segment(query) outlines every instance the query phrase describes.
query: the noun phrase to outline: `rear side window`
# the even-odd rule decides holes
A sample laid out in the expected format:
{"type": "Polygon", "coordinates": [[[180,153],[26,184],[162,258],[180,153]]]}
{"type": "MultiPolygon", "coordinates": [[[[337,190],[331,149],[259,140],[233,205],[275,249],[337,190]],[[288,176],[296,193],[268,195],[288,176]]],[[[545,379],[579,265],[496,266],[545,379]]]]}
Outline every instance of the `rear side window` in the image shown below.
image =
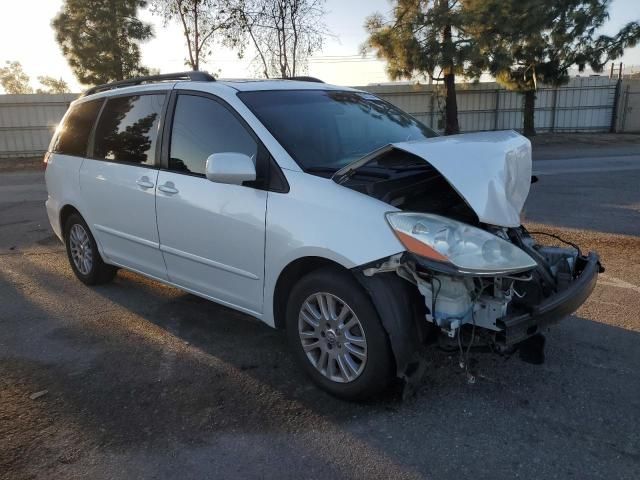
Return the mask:
{"type": "Polygon", "coordinates": [[[237,118],[225,107],[214,100],[198,96],[182,94],[178,96],[174,115],[170,149],[169,170],[194,174],[205,174],[206,159],[212,154],[226,152],[243,153],[251,157],[256,162],[258,144],[237,118]]]}
{"type": "Polygon", "coordinates": [[[86,155],[89,137],[103,101],[101,98],[100,100],[89,101],[73,105],[70,109],[54,144],[52,151],[61,154],[84,157],[86,155]]]}
{"type": "Polygon", "coordinates": [[[165,99],[165,94],[149,94],[147,95],[125,96],[108,99],[97,125],[95,136],[93,158],[118,162],[125,162],[148,165],[154,165],[159,120],[165,99]]]}

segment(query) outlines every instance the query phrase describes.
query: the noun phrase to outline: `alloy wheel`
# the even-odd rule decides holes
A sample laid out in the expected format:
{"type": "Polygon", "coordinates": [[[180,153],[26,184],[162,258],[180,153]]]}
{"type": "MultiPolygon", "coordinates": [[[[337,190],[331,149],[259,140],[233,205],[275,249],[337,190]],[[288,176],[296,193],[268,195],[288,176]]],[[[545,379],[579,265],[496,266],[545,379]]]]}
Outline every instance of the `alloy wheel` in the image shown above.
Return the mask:
{"type": "Polygon", "coordinates": [[[349,306],[342,300],[334,295],[324,292],[319,292],[308,297],[303,303],[300,309],[298,319],[298,333],[304,351],[311,364],[324,376],[332,381],[339,383],[348,383],[354,381],[363,372],[367,359],[367,345],[364,330],[357,316],[349,306]]]}
{"type": "Polygon", "coordinates": [[[69,241],[71,256],[75,266],[80,273],[87,276],[90,273],[93,266],[93,253],[89,235],[81,224],[75,224],[70,228],[69,241]]]}

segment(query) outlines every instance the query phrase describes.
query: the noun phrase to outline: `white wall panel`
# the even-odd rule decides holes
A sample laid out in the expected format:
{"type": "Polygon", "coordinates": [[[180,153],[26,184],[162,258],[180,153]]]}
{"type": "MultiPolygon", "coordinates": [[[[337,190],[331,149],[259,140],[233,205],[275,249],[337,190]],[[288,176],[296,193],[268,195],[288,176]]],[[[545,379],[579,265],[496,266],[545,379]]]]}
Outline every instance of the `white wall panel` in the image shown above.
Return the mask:
{"type": "Polygon", "coordinates": [[[25,157],[42,155],[46,150],[57,125],[69,106],[70,102],[77,98],[77,94],[32,94],[28,95],[0,95],[0,158],[15,157],[25,157]]]}
{"type": "MultiPolygon", "coordinates": [[[[611,80],[606,77],[575,77],[566,85],[558,87],[540,85],[537,93],[535,119],[536,130],[540,132],[557,131],[610,131],[616,87],[616,80],[611,80]]],[[[511,129],[521,130],[523,121],[523,95],[506,90],[495,83],[466,83],[457,85],[458,119],[462,132],[511,129]]],[[[400,84],[390,85],[371,85],[359,88],[372,92],[412,114],[428,125],[440,130],[437,120],[441,118],[444,105],[444,92],[442,86],[400,84]]]]}

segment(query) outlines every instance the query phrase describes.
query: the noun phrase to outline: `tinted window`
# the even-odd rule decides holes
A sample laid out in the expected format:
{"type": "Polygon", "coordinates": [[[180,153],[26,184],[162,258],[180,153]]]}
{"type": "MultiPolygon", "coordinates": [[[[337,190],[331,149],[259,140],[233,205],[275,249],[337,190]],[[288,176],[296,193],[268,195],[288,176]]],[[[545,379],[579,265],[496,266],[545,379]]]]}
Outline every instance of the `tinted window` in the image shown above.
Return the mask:
{"type": "Polygon", "coordinates": [[[109,99],[99,119],[95,135],[94,158],[113,161],[128,162],[151,165],[154,161],[157,136],[158,124],[165,98],[165,94],[152,94],[138,96],[118,97],[109,99]]]}
{"type": "Polygon", "coordinates": [[[281,91],[265,91],[243,92],[238,95],[296,161],[305,169],[323,168],[337,170],[378,148],[391,143],[412,140],[421,140],[438,135],[406,113],[371,94],[347,91],[327,91],[323,90],[281,91]]]}
{"type": "Polygon", "coordinates": [[[53,148],[54,152],[68,155],[81,156],[85,156],[86,154],[89,136],[103,101],[102,99],[82,103],[72,106],[59,132],[53,148]]]}
{"type": "Polygon", "coordinates": [[[216,101],[202,97],[189,95],[179,95],[178,97],[174,116],[170,150],[169,169],[179,171],[197,174],[204,174],[206,160],[212,153],[230,152],[243,153],[252,157],[255,163],[257,152],[257,143],[240,122],[228,109],[216,101]]]}

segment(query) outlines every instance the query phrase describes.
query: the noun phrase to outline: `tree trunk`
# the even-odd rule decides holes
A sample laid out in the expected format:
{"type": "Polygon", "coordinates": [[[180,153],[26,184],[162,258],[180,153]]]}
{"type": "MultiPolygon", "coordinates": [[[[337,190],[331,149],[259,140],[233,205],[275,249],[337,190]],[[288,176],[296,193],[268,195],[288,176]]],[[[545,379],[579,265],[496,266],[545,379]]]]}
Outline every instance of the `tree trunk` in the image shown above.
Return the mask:
{"type": "Polygon", "coordinates": [[[445,91],[445,135],[459,134],[459,127],[457,115],[457,103],[455,81],[455,73],[448,73],[444,75],[445,91]]]}
{"type": "Polygon", "coordinates": [[[443,39],[444,47],[443,51],[444,57],[444,73],[445,95],[445,127],[444,131],[445,135],[455,134],[459,133],[459,127],[457,115],[457,104],[454,67],[453,58],[453,50],[451,26],[447,25],[444,29],[443,34],[443,39]]]}
{"type": "Polygon", "coordinates": [[[528,137],[532,137],[536,135],[534,123],[535,104],[536,96],[536,90],[528,90],[524,92],[524,115],[523,134],[528,137]]]}
{"type": "Polygon", "coordinates": [[[115,35],[114,42],[116,48],[114,52],[115,69],[114,70],[113,79],[108,79],[106,83],[112,81],[119,81],[125,79],[125,75],[122,54],[122,43],[121,28],[117,26],[121,23],[119,16],[118,5],[117,2],[114,6],[114,12],[115,26],[114,31],[115,35]]]}
{"type": "Polygon", "coordinates": [[[195,60],[196,61],[192,64],[192,68],[195,72],[199,70],[200,50],[200,44],[199,46],[200,41],[199,37],[198,10],[199,6],[197,1],[193,3],[194,13],[194,32],[195,30],[194,38],[195,60]]]}

